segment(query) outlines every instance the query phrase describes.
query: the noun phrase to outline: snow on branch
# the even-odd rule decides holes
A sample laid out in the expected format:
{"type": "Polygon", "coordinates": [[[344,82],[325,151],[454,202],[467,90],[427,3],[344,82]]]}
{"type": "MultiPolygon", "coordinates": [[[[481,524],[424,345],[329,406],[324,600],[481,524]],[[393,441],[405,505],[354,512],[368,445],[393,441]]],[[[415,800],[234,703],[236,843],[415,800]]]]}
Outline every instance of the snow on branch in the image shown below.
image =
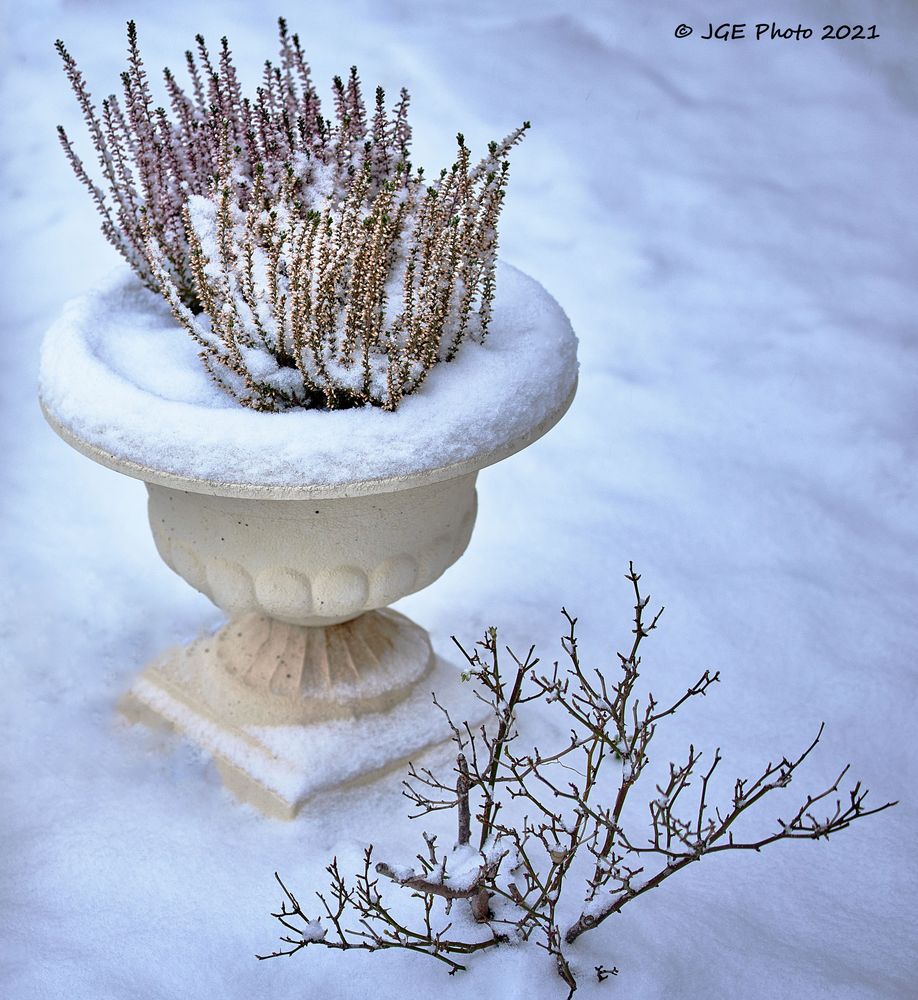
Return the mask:
{"type": "Polygon", "coordinates": [[[243,94],[226,37],[214,56],[200,34],[184,58],[192,92],[186,93],[168,68],[163,73],[169,108],[155,107],[133,20],[128,23],[128,68],[122,75],[123,97],[109,96],[97,110],[79,68],[62,41],[55,43],[94,147],[102,182],[94,180],[62,127],[58,135],[76,176],[88,190],[102,218],[102,231],[149,288],[164,295],[176,318],[200,346],[202,362],[217,384],[243,405],[266,411],[296,407],[343,408],[368,404],[394,410],[404,396],[418,389],[434,364],[452,359],[466,339],[483,340],[488,330],[495,291],[498,222],[508,181],[508,154],[529,127],[528,121],[489,149],[476,165],[460,133],[455,162],[431,183],[410,162],[409,94],[404,89],[390,111],[383,88],[376,88],[373,112],[367,110],[356,66],[333,82],[334,119],[325,119],[297,36],[279,19],[279,63],[267,62],[254,98],[243,94]]]}
{"type": "MultiPolygon", "coordinates": [[[[613,670],[585,669],[578,648],[575,619],[565,609],[564,663],[543,671],[532,647],[523,658],[506,648],[511,667],[504,667],[496,629],[490,629],[470,653],[454,638],[468,665],[467,675],[488,708],[489,720],[479,728],[456,720],[434,699],[450,725],[457,751],[454,773],[445,776],[411,764],[403,790],[418,817],[455,809],[457,835],[452,848],[440,849],[437,836],[424,832],[425,850],[408,866],[372,861],[372,846],[365,853],[363,869],[349,885],[333,860],[329,892],[317,894],[323,911],[311,918],[278,876],[286,899],[276,917],[286,929],[283,948],[262,958],[290,955],[310,945],[370,950],[397,947],[426,954],[446,964],[451,975],[465,968],[460,957],[506,944],[531,943],[549,955],[571,996],[578,986],[568,952],[580,936],[709,853],[758,850],[780,841],[824,839],[897,803],[869,806],[860,782],[842,792],[847,767],[822,791],[805,795],[789,813],[752,833],[740,833],[741,821],[773,791],[786,788],[820,742],[823,726],[802,752],[765,765],[755,777],[735,780],[731,797],[719,806],[712,803],[712,780],[722,760],[718,749],[708,763],[693,744],[681,762],[669,764],[667,777],[646,791],[648,824],[636,830],[625,806],[646,773],[657,726],[717,683],[720,673],[705,671],[682,695],[665,705],[637,691],[643,641],[656,629],[661,611],[649,618],[639,576],[630,564],[627,577],[633,593],[633,639],[613,670]],[[518,721],[536,705],[555,713],[569,725],[569,738],[550,749],[523,745],[518,721]],[[420,911],[414,923],[396,918],[380,892],[380,877],[410,892],[420,911]],[[450,917],[452,907],[468,901],[470,921],[450,917]],[[471,928],[458,935],[453,926],[471,928]]],[[[617,973],[615,966],[594,967],[599,982],[617,973]]]]}

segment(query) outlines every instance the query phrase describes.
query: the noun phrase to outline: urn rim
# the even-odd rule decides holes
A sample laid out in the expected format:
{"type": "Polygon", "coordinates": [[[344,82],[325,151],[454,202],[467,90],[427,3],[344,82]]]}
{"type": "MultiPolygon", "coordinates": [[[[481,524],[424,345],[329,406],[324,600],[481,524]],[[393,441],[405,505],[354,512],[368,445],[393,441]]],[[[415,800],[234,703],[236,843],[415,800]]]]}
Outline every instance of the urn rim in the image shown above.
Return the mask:
{"type": "Polygon", "coordinates": [[[187,492],[244,499],[294,500],[301,499],[325,499],[386,493],[415,488],[460,477],[497,463],[524,449],[544,435],[562,418],[573,402],[579,382],[575,379],[571,390],[561,404],[525,432],[496,448],[485,450],[459,461],[405,475],[379,477],[334,484],[263,484],[175,474],[111,452],[79,435],[59,419],[41,397],[39,401],[44,418],[59,437],[75,450],[99,464],[129,477],[156,485],[187,492]]]}

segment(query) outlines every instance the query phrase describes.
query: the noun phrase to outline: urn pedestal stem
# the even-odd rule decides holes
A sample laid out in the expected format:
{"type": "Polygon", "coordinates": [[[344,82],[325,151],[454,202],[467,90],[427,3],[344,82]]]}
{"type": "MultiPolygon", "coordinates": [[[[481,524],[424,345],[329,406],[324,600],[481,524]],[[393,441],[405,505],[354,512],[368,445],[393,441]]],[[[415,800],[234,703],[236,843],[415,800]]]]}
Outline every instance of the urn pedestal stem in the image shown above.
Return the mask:
{"type": "Polygon", "coordinates": [[[346,623],[323,627],[289,625],[252,612],[232,619],[218,631],[166,652],[145,668],[121,701],[121,711],[130,721],[169,725],[214,758],[226,786],[238,797],[277,818],[292,818],[305,802],[323,790],[374,778],[449,737],[445,721],[432,706],[431,691],[454,687],[473,716],[477,707],[457,683],[456,669],[435,656],[425,630],[392,609],[370,611],[346,623]]]}

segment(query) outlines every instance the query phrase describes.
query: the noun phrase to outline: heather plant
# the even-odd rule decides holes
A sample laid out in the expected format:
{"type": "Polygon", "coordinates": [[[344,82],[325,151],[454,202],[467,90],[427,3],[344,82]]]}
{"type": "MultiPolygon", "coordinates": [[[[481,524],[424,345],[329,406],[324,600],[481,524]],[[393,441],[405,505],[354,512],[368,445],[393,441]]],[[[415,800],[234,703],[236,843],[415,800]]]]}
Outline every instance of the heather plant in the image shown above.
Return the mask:
{"type": "MultiPolygon", "coordinates": [[[[827,839],[857,821],[896,805],[866,806],[867,791],[858,783],[841,792],[848,766],[821,792],[802,795],[773,824],[748,824],[765,799],[791,784],[820,741],[823,727],[801,752],[765,764],[753,778],[736,778],[720,805],[713,803],[722,753],[718,750],[708,759],[692,744],[683,758],[651,778],[651,746],[660,724],[717,684],[720,673],[707,671],[672,702],[662,703],[640,689],[641,646],[656,628],[662,610],[648,620],[649,596],[644,596],[632,564],[628,576],[634,596],[632,639],[613,670],[586,669],[579,652],[574,618],[563,610],[567,628],[561,642],[567,663],[542,670],[532,648],[521,658],[508,649],[511,670],[503,669],[496,629],[490,629],[470,653],[456,642],[468,664],[467,674],[489,717],[481,727],[457,720],[434,698],[450,725],[457,754],[451,775],[411,765],[403,790],[420,818],[444,811],[455,813],[455,842],[443,849],[435,833],[423,832],[424,846],[408,865],[374,860],[370,845],[355,876],[348,880],[334,858],[326,869],[331,881],[310,912],[276,874],[285,898],[274,916],[284,928],[281,948],[260,958],[288,957],[308,947],[370,951],[400,949],[430,956],[444,964],[451,975],[463,970],[468,956],[494,947],[533,944],[548,954],[571,997],[578,986],[570,948],[584,934],[709,854],[759,851],[779,842],[827,839]],[[555,716],[568,735],[553,746],[528,746],[521,738],[521,727],[536,704],[555,716]],[[406,900],[383,895],[386,882],[408,891],[406,900]],[[645,823],[638,823],[637,788],[643,788],[645,823]]],[[[600,981],[619,973],[615,965],[598,965],[594,972],[600,981]]]]}
{"type": "Polygon", "coordinates": [[[417,389],[435,364],[452,359],[465,339],[483,340],[488,330],[495,290],[497,226],[508,179],[507,155],[529,126],[527,122],[490,148],[476,165],[460,133],[455,162],[431,183],[410,162],[409,94],[404,89],[390,111],[382,88],[377,88],[372,114],[365,104],[356,67],[333,83],[335,119],[325,118],[298,37],[279,19],[279,64],[266,63],[254,100],[244,96],[226,37],[214,59],[200,34],[185,59],[192,92],[187,95],[168,68],[163,73],[171,111],[154,106],[151,84],[141,59],[135,22],[128,23],[128,68],[122,75],[123,98],[108,96],[97,111],[78,65],[60,40],[56,44],[95,148],[104,184],[93,181],[63,127],[58,130],[67,158],[97,205],[105,235],[150,289],[161,293],[200,348],[201,361],[217,384],[242,404],[267,411],[297,406],[337,408],[368,404],[394,410],[405,395],[417,389]]]}

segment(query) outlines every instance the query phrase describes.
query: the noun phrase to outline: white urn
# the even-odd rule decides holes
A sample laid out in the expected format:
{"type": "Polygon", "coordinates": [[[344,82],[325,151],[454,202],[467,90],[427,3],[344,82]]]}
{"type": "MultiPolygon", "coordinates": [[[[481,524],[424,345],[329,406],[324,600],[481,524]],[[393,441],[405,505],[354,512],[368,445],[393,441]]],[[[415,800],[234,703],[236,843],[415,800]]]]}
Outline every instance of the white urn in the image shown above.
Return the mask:
{"type": "Polygon", "coordinates": [[[445,691],[458,711],[475,709],[453,666],[435,656],[426,631],[387,606],[435,581],[467,548],[476,516],[477,471],[527,446],[551,428],[569,407],[576,387],[576,340],[562,311],[535,281],[503,265],[491,336],[485,346],[471,345],[454,363],[438,366],[419,395],[407,398],[397,413],[354,411],[270,415],[232,409],[207,384],[162,305],[123,272],[67,308],[43,346],[40,397],[47,420],[65,441],[95,461],[147,483],[150,526],[163,561],[225,612],[229,620],[217,632],[165,652],[138,675],[120,705],[131,720],[168,723],[214,756],[227,787],[268,814],[288,818],[321,789],[366,779],[449,737],[444,719],[431,705],[431,690],[445,691]],[[151,351],[161,366],[150,370],[151,351]]]}

